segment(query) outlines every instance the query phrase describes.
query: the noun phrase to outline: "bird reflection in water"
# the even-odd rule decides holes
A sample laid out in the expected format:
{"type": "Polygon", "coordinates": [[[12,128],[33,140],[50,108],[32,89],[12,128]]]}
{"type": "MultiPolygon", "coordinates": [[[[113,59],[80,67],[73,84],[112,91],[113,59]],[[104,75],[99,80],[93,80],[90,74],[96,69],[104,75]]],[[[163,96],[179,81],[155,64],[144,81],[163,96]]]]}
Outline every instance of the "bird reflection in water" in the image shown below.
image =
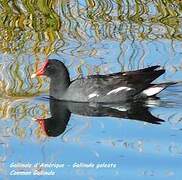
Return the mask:
{"type": "MultiPolygon", "coordinates": [[[[142,101],[128,102],[123,105],[119,104],[111,104],[91,103],[93,104],[87,103],[79,103],[62,101],[53,99],[49,99],[51,117],[44,119],[38,119],[36,120],[40,125],[42,129],[43,129],[47,136],[56,137],[62,134],[66,129],[66,127],[69,121],[71,114],[72,113],[84,116],[97,117],[104,117],[109,116],[107,117],[123,118],[131,120],[136,120],[150,123],[155,124],[159,124],[165,121],[152,115],[146,102],[142,101]]],[[[155,97],[154,101],[157,100],[155,97]]]]}

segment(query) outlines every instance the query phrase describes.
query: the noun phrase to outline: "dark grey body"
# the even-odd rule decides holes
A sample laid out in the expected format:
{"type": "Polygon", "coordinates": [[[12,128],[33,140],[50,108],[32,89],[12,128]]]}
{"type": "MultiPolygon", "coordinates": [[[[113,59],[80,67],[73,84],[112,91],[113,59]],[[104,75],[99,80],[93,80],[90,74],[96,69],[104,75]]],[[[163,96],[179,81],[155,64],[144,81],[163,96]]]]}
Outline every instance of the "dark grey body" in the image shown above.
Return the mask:
{"type": "Polygon", "coordinates": [[[107,94],[110,92],[115,88],[116,89],[120,87],[126,87],[125,85],[121,83],[119,84],[116,83],[114,86],[114,80],[110,81],[110,82],[101,77],[97,76],[93,77],[93,75],[91,79],[90,77],[74,80],[70,85],[68,89],[65,93],[61,94],[60,95],[59,99],[70,101],[79,102],[113,102],[126,101],[129,97],[132,98],[135,93],[135,88],[132,88],[129,90],[124,89],[116,93],[107,94]],[[100,84],[101,82],[102,84],[102,85],[100,84]],[[73,95],[74,93],[74,97],[73,95]]]}
{"type": "Polygon", "coordinates": [[[151,84],[151,82],[157,78],[166,71],[163,69],[159,69],[158,70],[159,66],[154,66],[147,68],[134,71],[122,72],[105,75],[96,75],[88,76],[84,78],[80,78],[72,81],[70,81],[69,73],[67,69],[63,63],[57,60],[49,60],[48,64],[45,69],[44,75],[46,75],[51,78],[50,87],[50,95],[56,99],[67,101],[80,102],[94,102],[109,103],[126,101],[139,98],[145,98],[149,95],[150,96],[151,92],[144,93],[144,90],[150,89],[153,90],[155,95],[173,83],[151,84]],[[157,87],[159,89],[154,89],[153,87],[157,87]]]}

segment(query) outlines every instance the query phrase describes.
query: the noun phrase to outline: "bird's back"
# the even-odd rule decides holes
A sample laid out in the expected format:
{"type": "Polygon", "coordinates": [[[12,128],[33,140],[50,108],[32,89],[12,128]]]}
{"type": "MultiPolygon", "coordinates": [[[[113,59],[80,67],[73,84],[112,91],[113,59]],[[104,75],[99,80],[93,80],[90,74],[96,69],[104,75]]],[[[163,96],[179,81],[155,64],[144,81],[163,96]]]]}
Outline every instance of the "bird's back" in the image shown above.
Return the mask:
{"type": "Polygon", "coordinates": [[[107,103],[114,102],[125,101],[131,99],[135,96],[139,94],[146,89],[152,85],[150,83],[166,71],[163,69],[159,69],[158,71],[159,66],[153,66],[151,67],[135,71],[121,72],[112,74],[104,75],[96,75],[88,76],[84,78],[80,78],[73,81],[70,85],[67,91],[64,96],[65,100],[81,102],[109,102],[107,103]]]}

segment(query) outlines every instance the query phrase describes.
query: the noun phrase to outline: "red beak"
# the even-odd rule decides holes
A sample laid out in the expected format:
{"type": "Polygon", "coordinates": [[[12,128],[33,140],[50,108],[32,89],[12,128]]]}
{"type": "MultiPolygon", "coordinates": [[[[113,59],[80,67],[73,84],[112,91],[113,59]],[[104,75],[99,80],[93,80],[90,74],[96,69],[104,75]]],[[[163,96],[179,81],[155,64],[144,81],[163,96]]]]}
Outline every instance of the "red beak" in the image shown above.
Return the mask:
{"type": "Polygon", "coordinates": [[[38,76],[44,75],[45,70],[48,64],[48,59],[47,59],[41,68],[35,73],[31,75],[31,78],[35,78],[33,77],[38,76]]]}

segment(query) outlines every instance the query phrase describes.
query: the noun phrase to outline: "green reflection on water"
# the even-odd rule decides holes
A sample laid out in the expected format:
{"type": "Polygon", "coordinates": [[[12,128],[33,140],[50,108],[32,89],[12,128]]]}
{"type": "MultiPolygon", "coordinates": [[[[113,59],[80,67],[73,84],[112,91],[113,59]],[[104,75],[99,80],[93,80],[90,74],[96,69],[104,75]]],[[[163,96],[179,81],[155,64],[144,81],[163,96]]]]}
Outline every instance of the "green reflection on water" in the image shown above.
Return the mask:
{"type": "Polygon", "coordinates": [[[23,51],[25,47],[25,49],[30,48],[34,53],[38,53],[41,50],[46,52],[44,53],[48,53],[48,51],[51,51],[52,45],[57,37],[58,32],[61,26],[61,20],[57,13],[55,12],[54,8],[56,4],[56,1],[45,1],[41,0],[35,1],[25,0],[19,1],[13,0],[15,1],[8,1],[4,0],[0,2],[1,8],[0,6],[1,11],[0,16],[0,38],[1,43],[0,48],[2,52],[15,53],[18,51],[23,51]],[[41,42],[48,40],[48,45],[41,49],[41,42]],[[26,47],[27,45],[27,41],[32,41],[30,47],[26,47]]]}
{"type": "MultiPolygon", "coordinates": [[[[47,55],[61,51],[63,54],[67,47],[74,49],[69,53],[76,56],[83,54],[97,58],[97,48],[90,49],[84,48],[89,38],[94,38],[94,43],[107,39],[119,42],[122,51],[122,44],[127,40],[131,40],[133,48],[129,64],[133,65],[135,60],[134,56],[138,55],[135,51],[134,42],[148,40],[159,39],[182,40],[181,27],[181,20],[182,2],[178,0],[174,1],[164,0],[159,1],[144,0],[146,1],[138,0],[131,1],[127,0],[117,0],[113,1],[109,0],[84,0],[86,1],[70,0],[57,1],[49,0],[16,0],[10,1],[4,0],[0,0],[0,52],[3,54],[17,54],[17,62],[15,57],[11,62],[0,64],[0,94],[4,99],[1,100],[3,105],[2,114],[2,118],[7,116],[11,119],[22,119],[26,116],[31,116],[26,108],[30,106],[29,104],[13,100],[15,104],[9,103],[12,101],[5,98],[17,98],[28,97],[47,91],[47,84],[45,79],[38,78],[34,80],[30,79],[30,74],[34,72],[37,68],[38,61],[33,62],[32,64],[24,63],[27,59],[23,58],[20,62],[19,54],[34,54],[36,58],[41,54],[47,55]],[[19,114],[16,110],[20,108],[23,113],[19,114]],[[76,47],[71,43],[77,43],[76,47]]],[[[102,69],[101,65],[91,66],[82,61],[75,68],[78,75],[82,75],[83,65],[89,74],[99,73],[102,69]]],[[[146,52],[144,52],[139,63],[142,64],[146,52]]],[[[125,65],[123,60],[122,65],[125,65]]]]}
{"type": "MultiPolygon", "coordinates": [[[[37,63],[29,65],[26,63],[22,63],[24,62],[14,60],[14,61],[0,64],[0,72],[1,70],[0,79],[0,96],[3,97],[30,97],[34,95],[39,93],[40,92],[44,92],[48,90],[46,90],[47,84],[45,83],[43,83],[43,81],[46,82],[46,78],[44,81],[42,78],[31,79],[31,75],[37,67],[37,63]]],[[[25,59],[21,60],[24,61],[25,61],[25,59]]]]}
{"type": "Polygon", "coordinates": [[[124,41],[127,38],[138,40],[151,39],[158,39],[162,38],[182,40],[182,36],[180,28],[181,24],[180,23],[181,19],[180,15],[182,10],[182,2],[179,0],[172,1],[168,0],[154,1],[149,0],[145,1],[139,0],[131,1],[127,0],[125,1],[98,0],[100,1],[92,0],[85,0],[85,5],[79,1],[70,1],[66,0],[62,1],[44,0],[33,1],[27,0],[15,1],[0,0],[0,51],[5,53],[30,52],[37,54],[41,52],[48,55],[63,47],[68,39],[75,39],[79,41],[83,41],[90,37],[90,31],[96,40],[106,39],[107,38],[124,41]],[[155,30],[159,28],[159,32],[155,30]]]}
{"type": "MultiPolygon", "coordinates": [[[[34,134],[40,140],[43,133],[31,119],[37,117],[49,117],[48,112],[49,111],[48,102],[37,102],[33,99],[25,98],[47,91],[47,84],[45,79],[30,79],[30,74],[34,72],[37,68],[37,63],[28,64],[26,57],[21,60],[18,55],[27,54],[34,54],[36,58],[41,54],[47,56],[57,52],[66,53],[67,48],[74,49],[69,53],[74,56],[85,54],[96,59],[99,55],[97,47],[92,49],[85,48],[85,44],[87,44],[87,40],[93,38],[95,43],[105,40],[113,40],[120,43],[122,64],[124,70],[124,58],[126,49],[123,45],[125,41],[129,40],[133,43],[128,45],[133,47],[129,64],[131,66],[136,63],[135,56],[141,56],[136,52],[137,44],[135,48],[134,42],[138,41],[162,39],[175,40],[182,40],[181,27],[181,20],[182,2],[179,0],[120,0],[85,0],[81,1],[77,0],[14,0],[10,1],[6,0],[0,0],[0,53],[4,54],[16,54],[18,61],[14,58],[9,58],[13,61],[7,63],[3,58],[0,67],[0,104],[0,115],[1,123],[11,120],[10,124],[2,126],[1,130],[5,136],[24,138],[29,138],[34,134]],[[76,47],[71,44],[77,42],[76,47]],[[32,135],[29,131],[33,131],[32,135]]],[[[76,70],[77,74],[82,75],[83,65],[89,74],[99,73],[101,69],[99,65],[94,69],[92,65],[89,65],[84,62],[77,65],[76,70]]],[[[177,127],[182,120],[175,118],[175,112],[170,118],[166,117],[173,127],[177,127]]],[[[140,59],[139,64],[143,64],[147,51],[141,44],[140,49],[144,50],[140,59]]],[[[131,147],[134,146],[126,142],[122,146],[131,147]]],[[[181,118],[180,113],[178,116],[181,118]]],[[[119,57],[118,62],[120,63],[119,57]]]]}

